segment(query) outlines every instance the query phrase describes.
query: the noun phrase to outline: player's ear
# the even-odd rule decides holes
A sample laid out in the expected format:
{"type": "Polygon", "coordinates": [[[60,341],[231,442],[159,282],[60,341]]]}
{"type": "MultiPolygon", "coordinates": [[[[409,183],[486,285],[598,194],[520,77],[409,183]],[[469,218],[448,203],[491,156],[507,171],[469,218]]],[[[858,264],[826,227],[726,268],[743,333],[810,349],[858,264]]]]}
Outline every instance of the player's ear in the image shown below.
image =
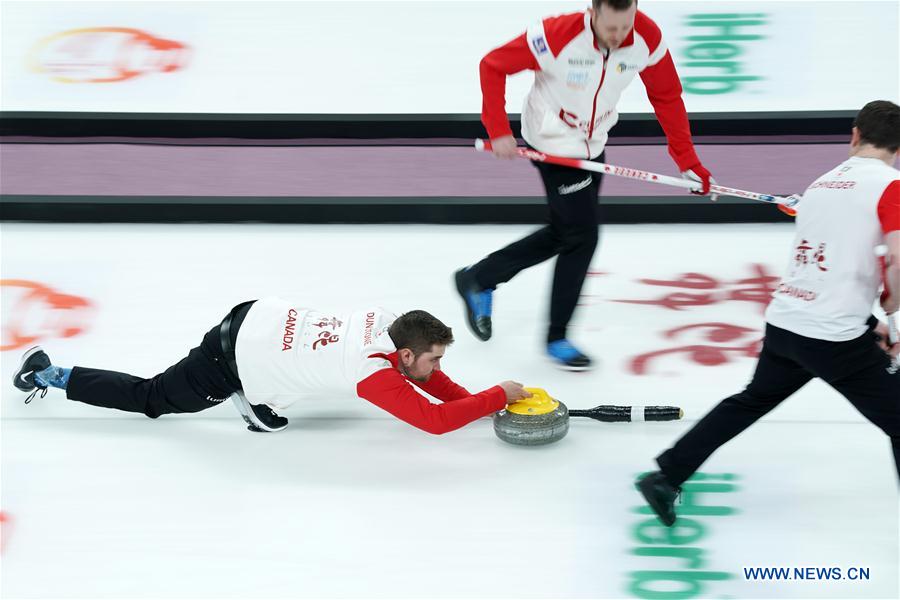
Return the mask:
{"type": "Polygon", "coordinates": [[[398,356],[400,363],[407,367],[412,365],[414,361],[414,355],[411,349],[407,348],[398,349],[398,356]]]}

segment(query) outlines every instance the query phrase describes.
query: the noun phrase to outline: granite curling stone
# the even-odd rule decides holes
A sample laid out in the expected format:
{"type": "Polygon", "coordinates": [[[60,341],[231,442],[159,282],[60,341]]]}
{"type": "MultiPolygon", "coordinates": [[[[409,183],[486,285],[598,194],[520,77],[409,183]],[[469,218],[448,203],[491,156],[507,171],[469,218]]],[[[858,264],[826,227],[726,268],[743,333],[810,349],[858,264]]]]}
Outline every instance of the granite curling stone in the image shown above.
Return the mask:
{"type": "Polygon", "coordinates": [[[566,405],[554,399],[544,390],[539,388],[525,388],[533,396],[508,405],[505,409],[493,414],[493,424],[495,433],[501,440],[515,445],[532,446],[548,444],[559,440],[566,436],[569,428],[569,415],[566,405]]]}

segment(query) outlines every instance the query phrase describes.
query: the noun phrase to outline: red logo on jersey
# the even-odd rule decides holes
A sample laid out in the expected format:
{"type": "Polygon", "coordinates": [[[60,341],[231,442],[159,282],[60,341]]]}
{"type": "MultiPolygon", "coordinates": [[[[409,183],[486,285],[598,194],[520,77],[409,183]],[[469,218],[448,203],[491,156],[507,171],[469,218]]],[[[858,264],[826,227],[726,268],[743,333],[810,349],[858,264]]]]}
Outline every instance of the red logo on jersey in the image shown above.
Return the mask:
{"type": "Polygon", "coordinates": [[[292,348],[296,326],[296,321],[297,311],[291,307],[288,312],[284,330],[282,351],[286,351],[292,348]]]}
{"type": "Polygon", "coordinates": [[[322,347],[326,346],[330,343],[336,343],[340,341],[340,337],[328,331],[323,331],[319,333],[318,339],[313,342],[312,347],[313,350],[316,350],[320,343],[322,347]]]}
{"type": "Polygon", "coordinates": [[[809,264],[814,265],[821,271],[827,271],[830,269],[824,265],[826,259],[825,254],[826,242],[819,243],[817,248],[811,256],[807,256],[807,251],[812,250],[809,240],[803,239],[796,248],[795,261],[795,265],[799,267],[804,266],[809,264]]]}
{"type": "Polygon", "coordinates": [[[322,319],[318,322],[311,325],[321,328],[329,327],[333,330],[342,326],[344,323],[335,317],[328,319],[322,319]]]}
{"type": "Polygon", "coordinates": [[[776,293],[793,297],[805,301],[813,301],[818,297],[816,292],[793,286],[781,282],[777,288],[776,293]]]}
{"type": "Polygon", "coordinates": [[[372,330],[374,325],[375,319],[375,312],[369,312],[366,316],[365,324],[364,329],[364,335],[363,342],[365,346],[373,344],[372,335],[372,330]]]}
{"type": "Polygon", "coordinates": [[[818,181],[809,186],[809,189],[823,188],[830,189],[853,189],[856,185],[856,181],[840,180],[835,181],[818,181]]]}

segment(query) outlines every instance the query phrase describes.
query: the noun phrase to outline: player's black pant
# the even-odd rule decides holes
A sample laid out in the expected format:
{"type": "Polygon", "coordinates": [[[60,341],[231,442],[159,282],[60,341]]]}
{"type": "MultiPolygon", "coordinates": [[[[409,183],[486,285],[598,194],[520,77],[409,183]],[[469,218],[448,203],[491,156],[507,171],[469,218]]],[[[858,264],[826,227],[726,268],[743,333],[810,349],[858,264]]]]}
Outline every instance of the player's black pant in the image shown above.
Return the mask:
{"type": "MultiPolygon", "coordinates": [[[[566,337],[566,329],[577,304],[582,286],[598,241],[598,199],[602,174],[544,163],[534,163],[541,175],[546,191],[548,203],[548,224],[540,230],[489,255],[473,267],[476,282],[483,288],[492,288],[511,279],[522,270],[557,256],[551,296],[548,342],[566,337]]],[[[596,160],[602,162],[605,157],[602,153],[596,160]]]]}
{"type": "Polygon", "coordinates": [[[715,450],[736,436],[799,389],[814,377],[820,378],[846,397],[865,417],[880,428],[890,437],[897,469],[900,475],[900,374],[892,367],[890,357],[878,347],[873,334],[868,332],[853,340],[842,342],[833,342],[804,337],[768,324],[765,339],[754,376],[744,391],[722,401],[679,440],[673,447],[656,458],[658,463],[669,482],[678,487],[692,475],[715,450]]]}
{"type": "MultiPolygon", "coordinates": [[[[118,372],[79,367],[73,368],[66,390],[69,399],[97,406],[144,414],[151,418],[170,413],[191,413],[200,411],[217,405],[241,388],[241,382],[235,373],[227,366],[220,336],[220,325],[215,325],[204,337],[199,346],[191,349],[187,357],[150,379],[146,379],[118,372]]],[[[231,310],[232,317],[231,338],[233,344],[240,324],[251,303],[244,303],[231,310]]]]}

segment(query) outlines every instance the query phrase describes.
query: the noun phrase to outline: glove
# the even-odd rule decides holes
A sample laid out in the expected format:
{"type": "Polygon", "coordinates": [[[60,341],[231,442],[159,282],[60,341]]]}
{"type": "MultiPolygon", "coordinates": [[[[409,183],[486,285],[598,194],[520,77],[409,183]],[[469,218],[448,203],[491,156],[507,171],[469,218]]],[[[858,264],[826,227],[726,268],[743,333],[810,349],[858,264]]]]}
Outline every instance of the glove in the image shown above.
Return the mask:
{"type": "Polygon", "coordinates": [[[705,195],[709,194],[712,201],[716,201],[719,194],[710,194],[710,186],[716,182],[712,177],[710,172],[699,162],[688,169],[682,172],[682,177],[687,180],[701,183],[700,187],[693,189],[691,193],[699,195],[705,195]]]}

